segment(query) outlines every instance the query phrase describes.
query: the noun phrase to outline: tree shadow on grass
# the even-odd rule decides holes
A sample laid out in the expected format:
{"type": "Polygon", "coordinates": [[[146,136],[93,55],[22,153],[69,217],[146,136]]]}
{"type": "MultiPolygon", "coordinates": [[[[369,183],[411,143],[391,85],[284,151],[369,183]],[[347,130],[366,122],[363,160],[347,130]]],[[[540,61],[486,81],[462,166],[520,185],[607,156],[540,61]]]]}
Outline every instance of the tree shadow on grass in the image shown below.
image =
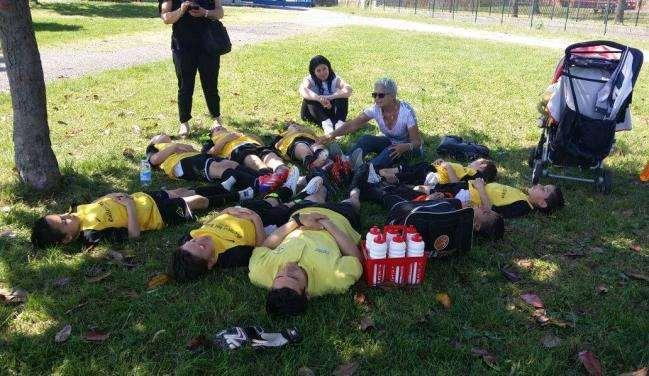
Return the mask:
{"type": "Polygon", "coordinates": [[[157,3],[151,3],[146,6],[139,5],[132,3],[115,3],[105,4],[85,2],[79,3],[69,3],[44,3],[37,6],[39,8],[53,11],[62,15],[73,16],[78,16],[114,18],[153,18],[158,17],[157,7],[157,3]]]}
{"type": "Polygon", "coordinates": [[[83,28],[78,25],[74,25],[64,24],[53,22],[33,22],[34,31],[38,32],[43,31],[57,32],[66,31],[77,31],[83,28]]]}

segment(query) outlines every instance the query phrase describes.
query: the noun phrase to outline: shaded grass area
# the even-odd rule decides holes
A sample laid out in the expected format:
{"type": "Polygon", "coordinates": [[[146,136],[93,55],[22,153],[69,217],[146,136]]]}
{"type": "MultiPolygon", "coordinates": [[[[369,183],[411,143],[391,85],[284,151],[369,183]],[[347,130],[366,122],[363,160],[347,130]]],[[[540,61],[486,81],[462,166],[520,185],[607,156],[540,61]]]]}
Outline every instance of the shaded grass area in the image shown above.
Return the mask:
{"type": "MultiPolygon", "coordinates": [[[[419,288],[384,291],[357,285],[348,293],[314,299],[304,317],[272,320],[264,312],[265,291],[250,285],[245,270],[216,271],[198,282],[184,285],[170,284],[153,291],[146,291],[147,278],[166,269],[171,252],[181,235],[196,225],[187,225],[144,234],[140,240],[117,245],[105,245],[83,253],[78,246],[35,251],[28,245],[29,225],[40,214],[65,211],[73,201],[83,201],[114,190],[138,190],[138,162],[122,156],[124,148],[132,148],[141,157],[149,137],[157,132],[176,132],[175,77],[169,61],[72,80],[62,80],[48,86],[48,105],[53,144],[65,175],[61,190],[41,199],[20,187],[12,173],[12,148],[10,132],[0,134],[0,228],[16,231],[16,239],[0,238],[0,283],[24,288],[31,293],[24,307],[0,306],[0,361],[10,373],[152,373],[295,374],[302,365],[325,375],[346,361],[358,361],[360,374],[582,374],[575,354],[585,348],[598,354],[606,373],[617,373],[647,366],[649,284],[623,278],[619,274],[631,269],[648,274],[648,186],[637,183],[637,173],[648,159],[649,119],[647,69],[640,77],[632,105],[636,129],[619,135],[616,150],[607,161],[616,176],[612,195],[596,196],[588,185],[563,184],[568,207],[549,217],[538,215],[508,222],[505,241],[480,243],[465,257],[430,262],[425,283],[419,288]],[[255,324],[274,330],[296,325],[305,339],[299,344],[277,351],[244,350],[228,354],[214,349],[195,355],[185,350],[186,341],[201,333],[213,333],[228,326],[255,324]],[[519,294],[533,290],[544,300],[550,316],[575,324],[575,328],[539,327],[531,317],[532,309],[520,300],[519,294]],[[105,258],[110,249],[133,255],[139,265],[130,270],[105,258]],[[496,370],[469,354],[472,347],[489,349],[500,358],[496,370]],[[110,332],[110,338],[101,345],[83,342],[80,335],[93,327],[110,332]],[[108,278],[95,284],[87,281],[86,275],[97,264],[112,272],[108,278]],[[524,280],[514,285],[503,278],[498,269],[506,264],[519,272],[524,280]],[[68,343],[54,344],[54,333],[69,322],[74,330],[68,343]],[[546,350],[538,342],[547,333],[561,337],[560,346],[546,350]],[[373,318],[378,329],[364,334],[357,327],[365,314],[373,318]],[[433,299],[438,292],[448,292],[454,304],[448,311],[433,299]],[[354,291],[364,291],[372,305],[354,303],[354,291]],[[67,288],[54,288],[53,282],[62,275],[72,278],[67,288]],[[599,296],[593,287],[601,283],[609,287],[609,293],[599,296]],[[586,255],[575,259],[563,255],[574,250],[586,255]],[[641,245],[640,253],[628,249],[631,244],[641,245]]],[[[311,56],[320,53],[330,58],[336,71],[355,87],[349,113],[355,115],[371,102],[372,81],[378,76],[389,75],[397,80],[400,98],[413,104],[425,136],[427,157],[432,158],[435,145],[443,134],[459,134],[490,146],[504,183],[521,186],[527,184],[526,150],[538,141],[535,107],[559,56],[555,51],[368,28],[346,28],[320,34],[317,45],[307,36],[280,42],[244,47],[222,58],[220,85],[225,122],[264,136],[279,131],[286,120],[297,119],[300,101],[296,92],[311,56]]],[[[363,228],[380,221],[386,213],[375,204],[363,208],[363,228]]],[[[0,127],[11,129],[9,96],[0,94],[0,127]]],[[[194,122],[209,124],[203,99],[196,88],[194,122]]],[[[177,186],[158,173],[153,187],[177,186]]]]}

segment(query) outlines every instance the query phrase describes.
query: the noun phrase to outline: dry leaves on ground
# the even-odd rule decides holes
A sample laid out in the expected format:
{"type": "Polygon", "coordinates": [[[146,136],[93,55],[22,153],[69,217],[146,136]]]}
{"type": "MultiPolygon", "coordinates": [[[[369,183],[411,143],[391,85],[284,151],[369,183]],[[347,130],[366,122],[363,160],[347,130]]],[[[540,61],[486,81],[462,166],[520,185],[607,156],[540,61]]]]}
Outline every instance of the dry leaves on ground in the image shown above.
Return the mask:
{"type": "Polygon", "coordinates": [[[580,361],[590,376],[602,376],[602,371],[601,364],[598,358],[590,351],[582,351],[577,355],[580,361]]]}
{"type": "Polygon", "coordinates": [[[599,294],[604,294],[608,292],[608,288],[606,285],[602,284],[597,284],[599,285],[595,286],[595,291],[599,294]]]}
{"type": "Polygon", "coordinates": [[[358,367],[358,363],[353,361],[341,365],[336,368],[337,369],[332,372],[332,375],[337,376],[349,376],[353,375],[356,371],[358,367]]]}
{"type": "Polygon", "coordinates": [[[644,368],[638,369],[637,370],[621,374],[618,376],[648,376],[649,374],[649,368],[645,367],[644,368]]]}
{"type": "Polygon", "coordinates": [[[105,342],[104,341],[109,338],[110,334],[106,332],[99,330],[93,329],[83,335],[82,338],[85,341],[97,343],[105,342]]]}
{"type": "Polygon", "coordinates": [[[521,278],[516,272],[506,267],[502,267],[501,269],[501,273],[510,281],[514,283],[518,282],[522,279],[521,278]]]}
{"type": "Polygon", "coordinates": [[[26,301],[28,295],[27,291],[21,288],[7,289],[0,287],[0,302],[7,304],[20,304],[26,301]]]}
{"type": "Polygon", "coordinates": [[[536,308],[544,308],[544,304],[542,300],[536,294],[532,293],[521,294],[521,299],[527,303],[527,304],[531,305],[536,308]]]}
{"type": "Polygon", "coordinates": [[[361,292],[356,292],[354,295],[354,299],[355,303],[360,305],[369,306],[370,304],[369,300],[365,294],[361,292]]]}
{"type": "Polygon", "coordinates": [[[55,342],[57,343],[61,343],[67,341],[71,334],[72,329],[71,325],[67,324],[60,330],[60,331],[56,333],[55,338],[55,342]]]}
{"type": "Polygon", "coordinates": [[[0,238],[4,237],[9,238],[15,238],[16,236],[16,234],[11,230],[7,229],[0,232],[0,238]]]}
{"type": "Polygon", "coordinates": [[[489,366],[493,368],[497,366],[498,362],[498,358],[488,350],[481,348],[472,348],[471,351],[471,355],[475,356],[476,357],[481,357],[484,362],[489,366]]]}
{"type": "Polygon", "coordinates": [[[449,295],[445,293],[437,293],[435,297],[436,301],[440,303],[445,309],[451,309],[452,303],[451,299],[449,295]]]}
{"type": "Polygon", "coordinates": [[[552,334],[547,334],[542,337],[540,341],[542,345],[546,348],[553,348],[559,346],[561,342],[560,338],[552,334]]]}
{"type": "Polygon", "coordinates": [[[95,283],[103,280],[109,277],[112,273],[111,271],[106,271],[93,276],[91,276],[86,278],[86,281],[90,283],[95,283]]]}
{"type": "Polygon", "coordinates": [[[195,337],[189,340],[186,346],[186,347],[188,351],[195,353],[200,351],[204,348],[209,346],[209,342],[205,335],[200,335],[195,337]]]}
{"type": "Polygon", "coordinates": [[[171,277],[169,275],[165,273],[161,273],[154,276],[148,281],[147,286],[149,290],[157,288],[171,281],[171,277]]]}
{"type": "Polygon", "coordinates": [[[368,316],[363,316],[360,321],[360,323],[359,327],[361,331],[366,332],[372,329],[375,329],[375,324],[372,318],[368,316]]]}
{"type": "Polygon", "coordinates": [[[637,244],[633,244],[629,246],[629,249],[637,253],[641,252],[642,250],[641,246],[637,244]]]}

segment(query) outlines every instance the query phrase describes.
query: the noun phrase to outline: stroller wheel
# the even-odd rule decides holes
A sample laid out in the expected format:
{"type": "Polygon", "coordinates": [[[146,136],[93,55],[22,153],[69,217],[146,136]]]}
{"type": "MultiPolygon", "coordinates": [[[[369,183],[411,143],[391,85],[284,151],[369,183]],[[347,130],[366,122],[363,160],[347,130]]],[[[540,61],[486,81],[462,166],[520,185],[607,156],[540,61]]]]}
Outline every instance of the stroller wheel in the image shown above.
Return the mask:
{"type": "Polygon", "coordinates": [[[539,160],[535,160],[534,162],[534,166],[533,168],[531,182],[532,180],[532,185],[538,184],[543,173],[543,162],[539,160]]]}
{"type": "Polygon", "coordinates": [[[605,194],[606,195],[611,193],[612,189],[612,173],[605,169],[601,169],[601,172],[597,178],[595,184],[595,190],[599,193],[605,194]]]}

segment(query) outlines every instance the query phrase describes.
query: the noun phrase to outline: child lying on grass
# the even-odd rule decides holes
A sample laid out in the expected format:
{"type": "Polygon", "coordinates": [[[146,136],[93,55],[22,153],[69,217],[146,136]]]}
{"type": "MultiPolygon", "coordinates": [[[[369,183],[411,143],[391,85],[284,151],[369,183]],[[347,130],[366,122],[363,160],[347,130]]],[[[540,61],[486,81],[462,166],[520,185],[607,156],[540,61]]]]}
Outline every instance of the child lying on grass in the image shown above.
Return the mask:
{"type": "Polygon", "coordinates": [[[142,231],[159,230],[166,226],[194,220],[193,211],[211,208],[238,200],[238,195],[229,192],[220,186],[210,186],[191,189],[181,188],[173,190],[154,191],[149,193],[139,192],[130,195],[125,193],[113,193],[103,196],[89,204],[79,205],[72,212],[63,214],[50,214],[40,218],[33,225],[31,237],[32,244],[37,247],[45,247],[50,245],[71,243],[81,236],[84,242],[89,245],[96,244],[105,238],[120,240],[126,238],[137,238],[142,231]]]}
{"type": "Polygon", "coordinates": [[[491,182],[495,180],[497,175],[497,169],[495,163],[490,159],[480,158],[473,161],[466,166],[459,164],[438,159],[431,164],[425,162],[416,164],[411,166],[407,165],[399,165],[394,167],[381,169],[378,173],[380,177],[384,179],[389,183],[399,183],[415,185],[421,184],[429,186],[433,186],[437,184],[447,184],[471,180],[477,178],[482,178],[487,182],[491,182]]]}

